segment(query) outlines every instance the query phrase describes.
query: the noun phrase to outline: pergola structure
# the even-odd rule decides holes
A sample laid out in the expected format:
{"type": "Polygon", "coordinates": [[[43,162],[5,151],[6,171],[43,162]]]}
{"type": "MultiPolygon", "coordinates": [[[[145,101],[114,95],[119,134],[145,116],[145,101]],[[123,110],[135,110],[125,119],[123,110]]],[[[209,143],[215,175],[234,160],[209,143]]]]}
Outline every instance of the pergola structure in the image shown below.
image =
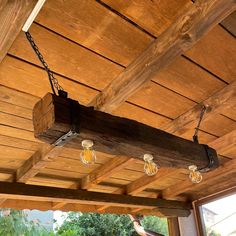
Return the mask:
{"type": "Polygon", "coordinates": [[[48,0],[29,29],[50,67],[71,98],[86,106],[93,106],[97,109],[114,115],[131,119],[186,139],[191,141],[203,104],[207,107],[199,134],[199,141],[215,149],[220,159],[220,167],[203,175],[203,181],[198,184],[191,183],[188,177],[188,168],[162,167],[155,176],[148,177],[143,170],[143,161],[126,156],[116,156],[97,151],[97,160],[95,164],[86,166],[80,162],[80,151],[70,146],[55,148],[34,137],[32,114],[34,105],[51,90],[46,74],[26,39],[21,29],[36,3],[36,0],[20,0],[14,1],[0,0],[0,42],[0,203],[1,207],[40,209],[69,210],[88,212],[153,215],[169,217],[184,217],[189,215],[192,201],[235,187],[236,179],[236,39],[236,2],[232,0],[178,0],[155,1],[135,0],[88,0],[74,1],[48,0]]]}

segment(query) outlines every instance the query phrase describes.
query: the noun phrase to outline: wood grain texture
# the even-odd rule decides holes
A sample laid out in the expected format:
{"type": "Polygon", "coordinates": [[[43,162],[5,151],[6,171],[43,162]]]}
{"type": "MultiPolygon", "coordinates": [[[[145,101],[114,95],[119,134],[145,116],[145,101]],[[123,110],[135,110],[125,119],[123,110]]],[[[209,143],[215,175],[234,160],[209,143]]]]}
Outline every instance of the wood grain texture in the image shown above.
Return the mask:
{"type": "MultiPolygon", "coordinates": [[[[190,58],[196,63],[207,69],[209,71],[216,75],[220,78],[229,83],[233,82],[236,77],[235,66],[236,68],[236,43],[235,38],[231,35],[224,29],[220,26],[216,26],[204,37],[194,46],[190,50],[185,53],[186,56],[190,58]]],[[[234,9],[232,6],[232,10],[234,9]]]]}
{"type": "Polygon", "coordinates": [[[19,0],[15,1],[1,1],[0,14],[0,23],[1,21],[0,30],[0,63],[6,55],[12,44],[20,32],[24,24],[34,7],[37,1],[35,0],[19,0]]]}
{"type": "Polygon", "coordinates": [[[100,2],[104,3],[108,5],[120,13],[124,15],[140,26],[145,29],[149,32],[156,36],[158,36],[168,28],[176,20],[183,10],[187,6],[192,4],[192,2],[188,0],[182,0],[176,1],[172,0],[160,1],[156,1],[134,0],[127,1],[117,0],[101,0],[100,2]]]}
{"type": "Polygon", "coordinates": [[[71,109],[74,110],[79,118],[79,135],[70,141],[66,146],[75,148],[81,148],[81,141],[85,139],[89,139],[94,141],[96,150],[113,155],[127,156],[138,159],[142,159],[143,154],[147,152],[153,154],[154,160],[161,166],[181,168],[186,168],[192,164],[196,164],[199,168],[207,166],[207,159],[205,149],[202,145],[177,137],[162,131],[142,124],[138,122],[123,118],[118,117],[80,105],[74,101],[74,108],[71,107],[71,100],[62,98],[48,93],[42,100],[35,105],[33,113],[34,132],[36,137],[50,144],[54,143],[60,137],[71,129],[71,109]]]}
{"type": "Polygon", "coordinates": [[[214,0],[210,0],[206,1],[201,1],[197,2],[186,9],[183,15],[157,39],[137,58],[114,80],[98,95],[91,101],[90,105],[94,106],[98,109],[103,111],[110,112],[113,110],[126,100],[139,89],[143,86],[143,84],[153,78],[159,71],[163,69],[169,64],[178,56],[189,49],[212,28],[235,9],[235,2],[222,0],[218,1],[214,0]]]}
{"type": "Polygon", "coordinates": [[[82,179],[81,184],[81,188],[84,189],[88,189],[93,185],[95,185],[103,181],[108,178],[115,172],[117,172],[123,168],[130,162],[132,162],[132,158],[126,157],[122,157],[116,156],[118,157],[115,157],[103,165],[104,166],[99,167],[92,172],[88,175],[82,179]]]}
{"type": "Polygon", "coordinates": [[[221,24],[224,27],[236,37],[236,12],[234,12],[231,14],[222,21],[221,24]]]}
{"type": "Polygon", "coordinates": [[[204,119],[205,121],[225,109],[229,109],[235,106],[236,96],[236,81],[231,84],[225,87],[208,98],[201,103],[195,106],[187,112],[181,116],[167,124],[162,127],[162,129],[168,132],[173,133],[177,135],[180,135],[188,131],[188,129],[194,126],[195,127],[199,118],[200,113],[202,109],[203,105],[207,107],[207,109],[204,115],[204,119]]]}
{"type": "MultiPolygon", "coordinates": [[[[115,214],[130,214],[133,208],[116,207],[112,207],[99,212],[96,205],[79,204],[69,203],[59,209],[63,211],[64,212],[72,211],[89,212],[96,212],[100,214],[108,214],[106,213],[115,214]]],[[[25,209],[25,208],[30,209],[38,209],[43,211],[47,210],[51,210],[54,205],[58,203],[56,202],[52,203],[52,202],[39,201],[19,200],[15,200],[9,199],[4,202],[3,206],[4,208],[25,209]]],[[[174,217],[178,216],[187,217],[189,213],[184,210],[176,209],[165,209],[161,208],[159,209],[154,209],[150,212],[149,210],[145,210],[145,209],[140,211],[142,215],[153,215],[161,217],[174,217]]]]}
{"type": "Polygon", "coordinates": [[[125,66],[126,66],[133,60],[152,42],[153,38],[143,32],[128,22],[124,20],[119,16],[108,10],[95,1],[91,0],[81,0],[79,5],[76,0],[63,1],[56,0],[52,1],[47,1],[36,19],[36,22],[74,41],[79,44],[84,46],[97,53],[125,66]],[[59,14],[62,17],[58,17],[59,14]]]}
{"type": "Polygon", "coordinates": [[[177,201],[171,201],[159,199],[145,198],[129,196],[121,195],[110,194],[91,192],[80,190],[65,189],[40,186],[29,185],[17,183],[0,182],[0,196],[10,199],[18,199],[25,200],[29,199],[34,200],[62,202],[75,203],[97,204],[100,205],[108,203],[113,206],[132,207],[139,207],[149,209],[155,207],[177,209],[187,210],[188,211],[190,207],[185,203],[177,201]]]}

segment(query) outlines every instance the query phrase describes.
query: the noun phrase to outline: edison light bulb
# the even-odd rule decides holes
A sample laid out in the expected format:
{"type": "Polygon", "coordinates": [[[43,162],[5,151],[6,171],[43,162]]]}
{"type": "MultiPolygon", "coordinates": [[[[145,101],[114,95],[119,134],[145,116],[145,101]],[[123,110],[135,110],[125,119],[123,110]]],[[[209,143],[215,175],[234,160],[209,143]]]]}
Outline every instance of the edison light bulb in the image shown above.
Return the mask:
{"type": "Polygon", "coordinates": [[[196,165],[193,165],[189,166],[189,168],[190,172],[189,177],[193,184],[194,183],[200,183],[202,180],[202,174],[197,170],[197,166],[196,165]]]}
{"type": "Polygon", "coordinates": [[[144,157],[143,158],[145,162],[144,167],[144,171],[148,176],[152,176],[156,174],[158,170],[158,169],[157,165],[153,162],[153,156],[150,154],[144,154],[144,157]]]}
{"type": "Polygon", "coordinates": [[[93,141],[89,140],[83,140],[82,143],[83,150],[80,155],[81,161],[85,164],[94,164],[96,160],[96,155],[94,150],[93,149],[93,141]]]}

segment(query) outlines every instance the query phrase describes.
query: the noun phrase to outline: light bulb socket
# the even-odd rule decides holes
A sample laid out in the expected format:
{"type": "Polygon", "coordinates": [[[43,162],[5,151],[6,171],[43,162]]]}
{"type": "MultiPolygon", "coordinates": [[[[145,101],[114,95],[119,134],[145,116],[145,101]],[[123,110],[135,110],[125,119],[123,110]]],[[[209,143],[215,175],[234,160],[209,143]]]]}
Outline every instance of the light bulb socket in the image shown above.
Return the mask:
{"type": "Polygon", "coordinates": [[[154,157],[152,156],[154,155],[148,154],[144,154],[143,158],[144,160],[144,161],[148,162],[152,161],[154,157]]]}
{"type": "Polygon", "coordinates": [[[197,166],[195,165],[191,165],[187,168],[191,171],[197,171],[197,166]]]}
{"type": "Polygon", "coordinates": [[[83,140],[81,144],[83,148],[89,148],[93,147],[94,144],[92,140],[83,140]]]}

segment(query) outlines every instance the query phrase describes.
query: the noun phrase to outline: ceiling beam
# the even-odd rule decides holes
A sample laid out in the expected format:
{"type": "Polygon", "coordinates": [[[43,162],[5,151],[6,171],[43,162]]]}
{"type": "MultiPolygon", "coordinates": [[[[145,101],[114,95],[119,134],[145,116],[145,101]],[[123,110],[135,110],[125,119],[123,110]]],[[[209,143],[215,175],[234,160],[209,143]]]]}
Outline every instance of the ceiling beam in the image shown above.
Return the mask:
{"type": "Polygon", "coordinates": [[[224,164],[217,169],[211,172],[206,173],[203,175],[203,179],[201,183],[197,184],[192,183],[189,179],[185,179],[187,180],[181,182],[181,184],[177,185],[170,186],[170,187],[162,191],[162,194],[163,198],[168,199],[175,199],[176,196],[182,193],[186,192],[190,190],[194,190],[194,188],[198,188],[203,185],[210,182],[210,181],[214,181],[214,180],[228,175],[235,172],[236,164],[236,160],[233,160],[229,161],[224,164]]]}
{"type": "Polygon", "coordinates": [[[172,62],[176,58],[192,47],[195,43],[217,24],[220,22],[235,9],[236,5],[234,0],[199,0],[187,7],[182,15],[163,33],[136,59],[114,80],[99,94],[93,99],[89,105],[93,106],[97,109],[102,111],[111,112],[119,106],[142,87],[145,83],[149,81],[160,71],[172,62]]]}
{"type": "Polygon", "coordinates": [[[40,186],[18,183],[0,182],[0,197],[2,198],[20,200],[44,201],[57,202],[62,202],[82,204],[103,205],[109,204],[109,205],[117,207],[139,207],[145,209],[160,208],[175,209],[179,209],[189,211],[190,207],[187,203],[176,201],[172,201],[160,199],[146,198],[140,197],[136,197],[124,195],[119,195],[104,193],[94,192],[90,192],[83,190],[77,190],[60,188],[40,186]]]}
{"type": "Polygon", "coordinates": [[[167,177],[177,174],[180,170],[173,169],[167,168],[161,168],[156,175],[152,176],[149,176],[145,175],[138,179],[132,182],[126,186],[126,193],[129,195],[134,195],[139,193],[146,189],[152,184],[158,181],[162,180],[167,177]]]}
{"type": "MultiPolygon", "coordinates": [[[[133,208],[117,207],[111,207],[101,212],[98,211],[96,205],[92,205],[80,204],[70,203],[65,206],[63,206],[59,208],[53,208],[51,207],[56,205],[53,202],[39,201],[19,200],[7,199],[2,205],[3,208],[12,208],[21,210],[22,209],[37,209],[45,211],[46,210],[54,210],[58,209],[64,212],[72,211],[89,212],[93,212],[103,214],[109,213],[114,214],[130,214],[133,208]]],[[[141,210],[141,215],[153,215],[161,217],[187,217],[189,213],[188,211],[179,209],[156,208],[151,211],[149,210],[141,210]]]]}
{"type": "Polygon", "coordinates": [[[38,0],[20,0],[12,1],[2,0],[0,6],[0,23],[1,21],[0,28],[0,63],[6,55],[12,44],[20,32],[23,26],[33,9],[37,1],[38,0]]]}
{"type": "Polygon", "coordinates": [[[126,166],[133,161],[133,159],[128,157],[120,156],[115,156],[114,158],[108,161],[108,162],[97,168],[96,169],[86,176],[82,178],[81,184],[81,188],[84,189],[88,189],[98,184],[108,178],[113,174],[124,168],[126,166]]]}
{"type": "Polygon", "coordinates": [[[41,169],[45,167],[48,163],[49,162],[55,159],[59,154],[61,150],[59,147],[55,147],[48,145],[43,145],[42,148],[41,148],[34,153],[33,154],[29,159],[25,161],[25,162],[21,167],[17,169],[16,176],[16,181],[19,182],[26,182],[31,178],[32,178],[37,174],[38,174],[41,169]]]}
{"type": "MultiPolygon", "coordinates": [[[[79,104],[73,100],[67,99],[48,93],[35,106],[33,112],[33,120],[35,137],[50,144],[53,143],[71,130],[71,115],[73,112],[77,114],[76,118],[80,121],[77,125],[79,135],[67,142],[65,146],[76,149],[81,149],[81,144],[82,140],[87,139],[93,140],[95,150],[117,156],[128,156],[136,159],[143,160],[143,154],[148,153],[154,155],[154,161],[163,167],[186,168],[191,165],[196,165],[200,168],[205,168],[208,164],[208,158],[206,153],[205,146],[173,135],[138,122],[136,121],[111,115],[110,114],[94,110],[93,108],[84,106],[79,104]]],[[[213,169],[218,166],[217,156],[215,150],[209,149],[215,159],[213,169]]]]}
{"type": "Polygon", "coordinates": [[[220,113],[223,110],[231,109],[236,103],[236,81],[234,81],[234,82],[229,85],[228,85],[205,100],[199,104],[198,104],[184,114],[180,116],[174,120],[168,123],[162,127],[161,128],[167,132],[178,135],[180,135],[188,131],[188,129],[192,129],[196,125],[196,121],[199,120],[200,115],[203,105],[207,108],[203,118],[203,120],[206,120],[211,118],[216,114],[220,113]]]}

